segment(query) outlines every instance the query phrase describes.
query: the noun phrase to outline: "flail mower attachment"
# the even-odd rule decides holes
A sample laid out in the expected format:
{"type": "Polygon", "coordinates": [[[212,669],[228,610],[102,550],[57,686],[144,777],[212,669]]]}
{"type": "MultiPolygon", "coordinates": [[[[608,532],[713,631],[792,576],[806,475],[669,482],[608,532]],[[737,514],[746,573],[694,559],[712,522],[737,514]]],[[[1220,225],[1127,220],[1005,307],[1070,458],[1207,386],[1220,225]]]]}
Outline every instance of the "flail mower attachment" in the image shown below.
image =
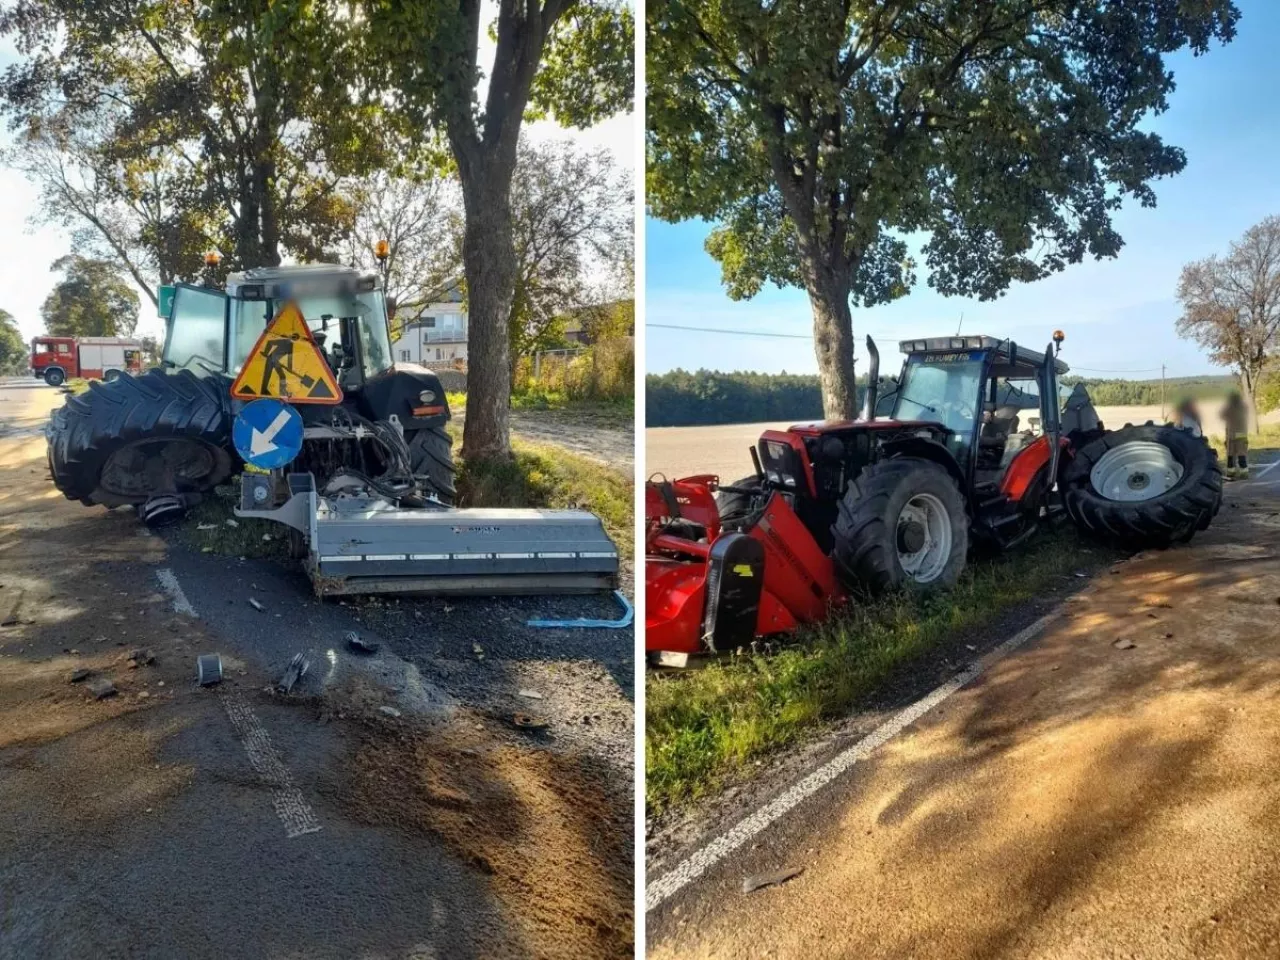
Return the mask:
{"type": "Polygon", "coordinates": [[[267,519],[286,524],[303,537],[304,561],[318,596],[366,594],[465,595],[584,593],[613,590],[618,572],[618,552],[596,516],[579,510],[457,509],[432,502],[410,508],[376,496],[320,496],[310,473],[295,473],[287,476],[289,498],[279,507],[266,507],[275,478],[266,474],[245,474],[237,516],[267,519]]]}
{"type": "Polygon", "coordinates": [[[831,605],[844,600],[831,560],[821,551],[783,495],[749,490],[764,503],[746,532],[723,531],[714,491],[736,492],[737,488],[721,487],[715,475],[700,475],[672,481],[652,480],[646,484],[646,651],[651,662],[681,664],[689,655],[729,651],[750,643],[755,636],[788,631],[826,616],[831,605]]]}

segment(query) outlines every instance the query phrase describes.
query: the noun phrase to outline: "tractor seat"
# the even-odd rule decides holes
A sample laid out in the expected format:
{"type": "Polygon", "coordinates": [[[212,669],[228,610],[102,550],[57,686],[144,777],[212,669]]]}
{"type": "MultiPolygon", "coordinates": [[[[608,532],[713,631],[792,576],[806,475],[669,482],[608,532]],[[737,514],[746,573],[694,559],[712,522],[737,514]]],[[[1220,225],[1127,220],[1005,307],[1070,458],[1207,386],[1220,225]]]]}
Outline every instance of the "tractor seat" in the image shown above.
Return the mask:
{"type": "Polygon", "coordinates": [[[1009,405],[996,408],[988,403],[984,409],[982,426],[979,439],[981,448],[1002,453],[1010,435],[1017,432],[1019,417],[1019,408],[1009,405]]]}

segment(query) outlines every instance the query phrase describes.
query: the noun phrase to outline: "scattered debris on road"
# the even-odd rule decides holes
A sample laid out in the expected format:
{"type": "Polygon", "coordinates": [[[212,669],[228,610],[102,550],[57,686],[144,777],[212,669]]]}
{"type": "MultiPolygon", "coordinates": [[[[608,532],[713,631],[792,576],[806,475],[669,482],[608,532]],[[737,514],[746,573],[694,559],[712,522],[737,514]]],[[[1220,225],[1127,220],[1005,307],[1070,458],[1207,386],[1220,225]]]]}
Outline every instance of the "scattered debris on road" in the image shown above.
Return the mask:
{"type": "Polygon", "coordinates": [[[398,718],[402,716],[401,711],[396,708],[385,705],[380,707],[379,708],[379,712],[389,717],[398,718]]]}
{"type": "Polygon", "coordinates": [[[101,700],[116,695],[117,691],[114,683],[108,677],[96,677],[88,681],[85,686],[96,699],[101,700]]]}
{"type": "Polygon", "coordinates": [[[152,665],[155,661],[155,656],[151,650],[139,648],[130,652],[128,659],[136,666],[152,665]]]}
{"type": "Polygon", "coordinates": [[[523,698],[532,699],[537,699],[539,700],[544,699],[544,695],[537,691],[529,689],[519,690],[518,695],[523,698]]]}
{"type": "Polygon", "coordinates": [[[71,675],[69,682],[74,683],[78,683],[83,681],[92,675],[92,671],[86,668],[78,668],[71,675]]]}
{"type": "Polygon", "coordinates": [[[206,654],[198,657],[197,664],[197,678],[200,686],[208,686],[220,683],[223,678],[223,669],[220,654],[206,654]]]}
{"type": "Polygon", "coordinates": [[[1126,638],[1122,638],[1114,641],[1113,645],[1116,649],[1123,650],[1133,649],[1137,646],[1133,641],[1126,638]]]}
{"type": "Polygon", "coordinates": [[[264,610],[264,606],[258,601],[255,598],[251,597],[248,599],[248,603],[256,610],[260,611],[260,612],[264,610]]]}
{"type": "Polygon", "coordinates": [[[540,732],[549,729],[550,723],[543,719],[520,713],[516,713],[511,718],[512,724],[518,729],[529,732],[540,732]]]}
{"type": "Polygon", "coordinates": [[[379,644],[375,641],[368,640],[355,631],[349,631],[344,635],[348,646],[357,651],[370,654],[378,652],[379,644]]]}
{"type": "Polygon", "coordinates": [[[742,893],[751,893],[768,887],[781,885],[803,873],[804,867],[793,867],[771,872],[757,874],[743,878],[742,893]]]}
{"type": "Polygon", "coordinates": [[[277,692],[288,694],[307,672],[309,668],[309,660],[305,657],[303,652],[299,652],[292,658],[288,667],[276,685],[277,692]]]}

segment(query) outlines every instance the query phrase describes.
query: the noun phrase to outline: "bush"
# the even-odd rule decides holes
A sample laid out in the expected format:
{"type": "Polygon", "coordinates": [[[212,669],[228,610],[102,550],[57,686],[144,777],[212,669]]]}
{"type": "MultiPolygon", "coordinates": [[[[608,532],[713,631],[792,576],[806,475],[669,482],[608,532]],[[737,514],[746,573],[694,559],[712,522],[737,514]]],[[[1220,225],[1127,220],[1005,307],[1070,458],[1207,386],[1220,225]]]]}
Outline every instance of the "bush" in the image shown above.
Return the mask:
{"type": "Polygon", "coordinates": [[[634,340],[629,337],[599,342],[576,354],[562,353],[545,353],[536,367],[533,357],[521,357],[517,363],[513,387],[513,406],[520,408],[561,406],[568,402],[629,403],[634,397],[634,340]]]}

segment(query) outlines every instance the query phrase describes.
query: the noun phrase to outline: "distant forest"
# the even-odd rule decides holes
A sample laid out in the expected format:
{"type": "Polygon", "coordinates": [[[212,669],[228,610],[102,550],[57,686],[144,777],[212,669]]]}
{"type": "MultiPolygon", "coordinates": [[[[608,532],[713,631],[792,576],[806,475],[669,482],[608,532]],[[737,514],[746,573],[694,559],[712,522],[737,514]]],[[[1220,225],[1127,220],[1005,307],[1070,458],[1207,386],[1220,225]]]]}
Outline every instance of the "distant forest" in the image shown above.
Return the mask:
{"type": "MultiPolygon", "coordinates": [[[[694,373],[679,369],[662,374],[646,375],[646,425],[651,427],[705,425],[775,421],[803,421],[823,418],[821,394],[817,375],[773,374],[700,370],[694,373]]],[[[1097,406],[1148,405],[1161,403],[1161,380],[1093,379],[1069,376],[1062,378],[1065,385],[1083,382],[1097,406]]],[[[1199,398],[1221,395],[1238,383],[1233,375],[1170,378],[1165,381],[1165,401],[1170,404],[1187,395],[1199,398]]],[[[865,388],[865,378],[860,379],[860,391],[865,388]]]]}

